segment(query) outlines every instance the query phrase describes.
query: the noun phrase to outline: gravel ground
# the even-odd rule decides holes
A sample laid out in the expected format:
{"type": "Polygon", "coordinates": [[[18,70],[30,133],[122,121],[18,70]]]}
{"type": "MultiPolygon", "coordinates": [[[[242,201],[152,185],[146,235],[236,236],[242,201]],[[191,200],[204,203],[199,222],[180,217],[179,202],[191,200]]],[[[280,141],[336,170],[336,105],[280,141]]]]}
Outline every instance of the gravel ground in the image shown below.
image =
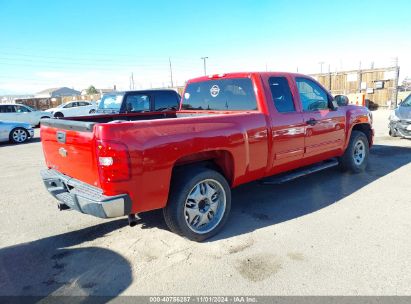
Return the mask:
{"type": "Polygon", "coordinates": [[[127,227],[127,219],[103,220],[71,211],[58,212],[55,201],[45,190],[38,171],[45,166],[37,129],[35,138],[32,142],[22,145],[0,144],[0,223],[0,295],[106,295],[114,297],[118,295],[411,295],[411,140],[392,138],[387,135],[388,110],[374,111],[376,138],[366,173],[356,175],[342,174],[336,168],[301,178],[283,185],[263,186],[253,183],[239,187],[233,191],[233,206],[230,218],[222,233],[205,243],[191,242],[168,232],[158,212],[142,214],[139,224],[133,228],[127,227]]]}

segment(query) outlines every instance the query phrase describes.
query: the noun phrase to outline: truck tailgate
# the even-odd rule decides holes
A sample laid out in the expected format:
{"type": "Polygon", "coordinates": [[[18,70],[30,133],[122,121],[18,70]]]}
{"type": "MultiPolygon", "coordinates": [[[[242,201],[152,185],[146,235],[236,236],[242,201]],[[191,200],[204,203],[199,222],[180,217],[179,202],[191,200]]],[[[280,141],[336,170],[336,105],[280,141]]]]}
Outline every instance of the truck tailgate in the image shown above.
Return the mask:
{"type": "Polygon", "coordinates": [[[96,161],[95,140],[93,130],[94,123],[65,120],[47,119],[42,121],[41,126],[41,139],[47,167],[52,168],[70,177],[75,178],[94,186],[99,186],[99,176],[96,161]]]}

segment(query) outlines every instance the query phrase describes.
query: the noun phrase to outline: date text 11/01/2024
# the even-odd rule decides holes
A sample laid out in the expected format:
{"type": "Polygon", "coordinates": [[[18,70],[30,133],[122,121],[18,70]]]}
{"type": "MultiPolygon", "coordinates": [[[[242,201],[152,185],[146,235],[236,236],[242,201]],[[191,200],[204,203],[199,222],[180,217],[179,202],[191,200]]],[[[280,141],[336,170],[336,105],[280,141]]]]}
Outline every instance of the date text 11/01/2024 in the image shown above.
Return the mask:
{"type": "Polygon", "coordinates": [[[152,303],[258,303],[257,297],[241,296],[193,296],[195,297],[187,296],[158,296],[156,297],[149,297],[149,302],[152,303]]]}

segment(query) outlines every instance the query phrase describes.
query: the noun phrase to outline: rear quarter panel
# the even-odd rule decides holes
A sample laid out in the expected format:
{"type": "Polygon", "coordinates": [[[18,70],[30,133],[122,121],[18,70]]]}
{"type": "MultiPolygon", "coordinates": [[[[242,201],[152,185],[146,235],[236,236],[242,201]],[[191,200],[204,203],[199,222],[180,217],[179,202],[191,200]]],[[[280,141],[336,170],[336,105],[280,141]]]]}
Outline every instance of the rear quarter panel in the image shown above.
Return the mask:
{"type": "Polygon", "coordinates": [[[258,112],[242,113],[234,114],[159,120],[111,124],[95,125],[96,136],[101,139],[111,140],[114,138],[128,146],[131,162],[131,180],[124,182],[101,185],[106,194],[128,193],[131,197],[133,202],[132,212],[138,212],[161,208],[165,206],[168,199],[169,190],[173,167],[181,162],[195,161],[208,156],[207,151],[223,151],[225,155],[229,155],[227,167],[233,172],[226,172],[229,177],[229,183],[233,186],[263,177],[266,168],[268,148],[266,120],[264,114],[258,112]]]}

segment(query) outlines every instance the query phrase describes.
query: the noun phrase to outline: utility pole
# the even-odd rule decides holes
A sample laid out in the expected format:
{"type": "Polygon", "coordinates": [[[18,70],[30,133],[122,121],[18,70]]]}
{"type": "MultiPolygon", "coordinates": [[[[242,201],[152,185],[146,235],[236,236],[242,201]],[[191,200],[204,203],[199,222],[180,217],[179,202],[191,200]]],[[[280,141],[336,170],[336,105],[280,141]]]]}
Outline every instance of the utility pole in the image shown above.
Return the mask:
{"type": "Polygon", "coordinates": [[[170,75],[171,85],[172,89],[174,87],[173,78],[172,66],[171,61],[171,57],[169,57],[169,61],[170,75]]]}
{"type": "Polygon", "coordinates": [[[131,81],[130,85],[131,89],[133,89],[134,91],[135,86],[133,73],[132,71],[131,77],[131,81]]]}
{"type": "Polygon", "coordinates": [[[202,61],[203,59],[204,69],[204,75],[207,75],[206,68],[206,59],[207,61],[208,57],[201,57],[202,61]]]}
{"type": "Polygon", "coordinates": [[[323,66],[324,62],[320,61],[322,62],[319,62],[320,68],[320,72],[322,75],[323,70],[323,66]]]}

